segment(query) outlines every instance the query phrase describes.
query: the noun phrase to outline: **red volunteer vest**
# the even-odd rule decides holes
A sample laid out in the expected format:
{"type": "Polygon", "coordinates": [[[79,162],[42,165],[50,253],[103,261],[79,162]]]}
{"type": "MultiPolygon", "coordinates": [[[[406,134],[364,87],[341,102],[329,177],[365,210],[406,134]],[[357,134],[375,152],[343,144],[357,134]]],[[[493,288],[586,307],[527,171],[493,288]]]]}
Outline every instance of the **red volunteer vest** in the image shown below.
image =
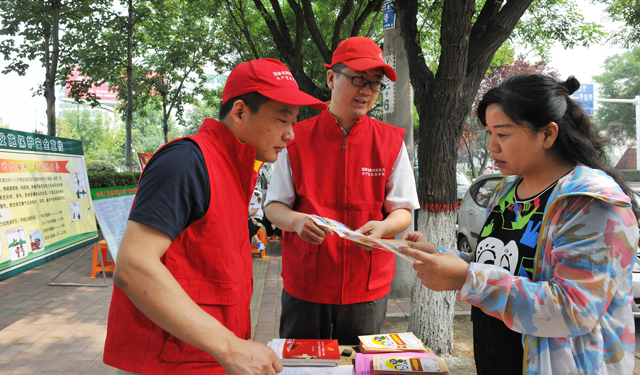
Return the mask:
{"type": "MultiPolygon", "coordinates": [[[[203,154],[208,173],[211,190],[211,198],[208,210],[202,218],[194,222],[174,240],[162,258],[163,262],[185,291],[198,305],[242,339],[249,339],[251,335],[250,300],[253,288],[252,273],[252,263],[247,222],[248,207],[257,176],[254,170],[255,147],[240,143],[232,132],[216,120],[206,118],[199,132],[189,138],[197,143],[203,154]]],[[[114,286],[109,315],[103,363],[128,371],[147,375],[162,374],[225,374],[224,370],[215,359],[203,351],[187,344],[166,332],[152,322],[134,306],[123,291],[114,286]]]]}
{"type": "MultiPolygon", "coordinates": [[[[320,115],[294,125],[295,139],[287,144],[287,149],[296,190],[295,211],[336,219],[355,230],[371,220],[382,220],[388,213],[383,212],[383,206],[386,195],[386,182],[401,149],[405,130],[364,116],[354,125],[346,138],[332,115],[324,110],[320,115]]],[[[348,304],[375,300],[389,294],[391,280],[395,273],[395,260],[393,254],[380,250],[367,251],[336,235],[326,237],[320,246],[309,244],[293,233],[285,236],[282,252],[282,276],[285,290],[296,298],[311,302],[331,304],[348,304]]]]}

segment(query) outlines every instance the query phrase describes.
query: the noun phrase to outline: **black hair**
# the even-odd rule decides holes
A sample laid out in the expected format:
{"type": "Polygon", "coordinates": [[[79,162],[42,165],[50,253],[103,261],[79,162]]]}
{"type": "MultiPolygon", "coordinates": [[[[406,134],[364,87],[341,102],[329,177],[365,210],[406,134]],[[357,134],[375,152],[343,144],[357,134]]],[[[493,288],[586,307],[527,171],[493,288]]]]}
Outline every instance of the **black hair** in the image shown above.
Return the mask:
{"type": "Polygon", "coordinates": [[[228,101],[221,105],[219,112],[219,121],[223,121],[227,115],[228,115],[236,101],[241,100],[244,102],[252,113],[256,113],[262,105],[271,99],[257,92],[252,92],[247,94],[241,95],[234,98],[229,99],[228,101]]]}
{"type": "Polygon", "coordinates": [[[335,64],[329,69],[336,70],[341,70],[347,67],[346,63],[340,62],[335,64]]]}
{"type": "Polygon", "coordinates": [[[486,126],[486,111],[488,106],[492,104],[498,105],[506,116],[519,125],[527,128],[535,134],[540,131],[551,122],[555,122],[558,126],[558,134],[554,147],[560,156],[571,162],[583,164],[591,168],[599,169],[610,175],[622,189],[632,200],[634,213],[640,218],[640,209],[636,206],[635,192],[630,189],[622,177],[611,167],[605,163],[605,138],[601,136],[586,112],[570,95],[580,88],[580,83],[574,76],[570,76],[565,82],[558,82],[549,76],[531,73],[515,75],[507,78],[498,86],[491,89],[484,95],[477,108],[477,115],[482,124],[486,126]]]}

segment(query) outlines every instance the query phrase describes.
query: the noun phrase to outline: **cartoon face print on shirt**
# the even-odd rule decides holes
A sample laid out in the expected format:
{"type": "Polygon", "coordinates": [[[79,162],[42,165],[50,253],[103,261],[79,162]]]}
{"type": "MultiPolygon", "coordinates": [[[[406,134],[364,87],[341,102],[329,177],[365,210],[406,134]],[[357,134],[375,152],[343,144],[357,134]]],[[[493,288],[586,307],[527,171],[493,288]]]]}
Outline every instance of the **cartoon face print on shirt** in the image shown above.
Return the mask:
{"type": "Polygon", "coordinates": [[[513,274],[516,274],[517,266],[518,266],[519,254],[518,246],[514,240],[509,241],[506,246],[504,244],[500,239],[489,237],[480,242],[476,250],[476,263],[493,264],[501,267],[509,271],[513,274]]]}

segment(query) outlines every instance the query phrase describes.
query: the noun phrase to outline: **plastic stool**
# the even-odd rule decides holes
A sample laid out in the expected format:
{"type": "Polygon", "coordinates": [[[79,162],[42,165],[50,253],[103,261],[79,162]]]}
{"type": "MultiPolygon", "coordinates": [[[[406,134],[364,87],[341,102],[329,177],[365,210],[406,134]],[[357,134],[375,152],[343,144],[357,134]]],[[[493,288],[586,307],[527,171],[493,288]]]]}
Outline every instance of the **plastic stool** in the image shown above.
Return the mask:
{"type": "MultiPolygon", "coordinates": [[[[108,247],[106,241],[102,240],[99,242],[100,248],[100,253],[102,258],[105,271],[113,271],[115,264],[113,261],[107,261],[107,251],[108,247]]],[[[100,262],[98,258],[98,246],[97,243],[94,247],[91,274],[91,278],[95,279],[97,273],[101,273],[102,269],[100,262]]]]}
{"type": "MultiPolygon", "coordinates": [[[[268,243],[265,243],[266,237],[265,230],[261,226],[258,231],[257,233],[259,241],[262,243],[267,247],[268,243]]],[[[261,258],[265,258],[266,256],[266,251],[264,251],[260,252],[257,247],[257,245],[251,245],[251,252],[252,254],[257,253],[261,258]]]]}

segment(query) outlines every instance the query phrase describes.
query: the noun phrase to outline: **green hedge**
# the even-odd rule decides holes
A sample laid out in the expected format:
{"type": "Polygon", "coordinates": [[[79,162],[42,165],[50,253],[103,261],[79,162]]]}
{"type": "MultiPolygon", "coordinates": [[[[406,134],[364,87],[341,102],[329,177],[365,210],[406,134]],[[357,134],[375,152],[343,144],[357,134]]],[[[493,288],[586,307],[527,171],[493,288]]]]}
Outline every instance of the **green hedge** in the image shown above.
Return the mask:
{"type": "Polygon", "coordinates": [[[95,161],[87,161],[86,165],[87,167],[87,172],[91,173],[92,172],[117,172],[117,170],[116,166],[112,163],[108,161],[105,161],[97,160],[95,161]]]}
{"type": "Polygon", "coordinates": [[[137,185],[140,174],[140,172],[88,172],[89,184],[92,189],[99,188],[115,187],[122,186],[137,185]]]}
{"type": "Polygon", "coordinates": [[[626,181],[635,182],[640,182],[640,170],[619,170],[620,174],[624,177],[626,181]]]}

